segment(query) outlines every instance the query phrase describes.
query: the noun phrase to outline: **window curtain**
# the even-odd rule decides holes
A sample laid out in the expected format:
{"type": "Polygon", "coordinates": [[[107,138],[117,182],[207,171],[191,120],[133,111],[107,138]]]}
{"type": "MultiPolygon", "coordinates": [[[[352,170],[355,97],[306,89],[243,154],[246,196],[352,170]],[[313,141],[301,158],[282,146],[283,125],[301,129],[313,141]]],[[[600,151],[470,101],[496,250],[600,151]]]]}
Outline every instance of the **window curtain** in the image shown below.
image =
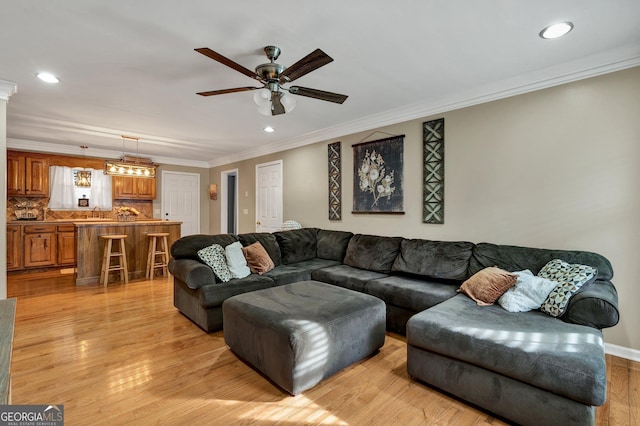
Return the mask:
{"type": "Polygon", "coordinates": [[[102,211],[111,210],[112,208],[112,180],[111,176],[105,175],[103,170],[86,169],[92,171],[92,181],[90,201],[90,207],[98,206],[102,211]]]}
{"type": "Polygon", "coordinates": [[[73,177],[73,171],[71,168],[62,166],[51,166],[49,170],[50,176],[50,193],[49,208],[54,209],[71,209],[75,208],[75,197],[73,177]]]}
{"type": "Polygon", "coordinates": [[[101,170],[85,169],[92,174],[91,181],[92,183],[90,188],[79,188],[75,187],[72,168],[61,166],[50,166],[50,195],[49,208],[61,210],[86,210],[86,208],[78,208],[78,200],[83,195],[87,195],[90,201],[89,208],[99,207],[101,211],[107,211],[112,209],[112,179],[101,170]]]}

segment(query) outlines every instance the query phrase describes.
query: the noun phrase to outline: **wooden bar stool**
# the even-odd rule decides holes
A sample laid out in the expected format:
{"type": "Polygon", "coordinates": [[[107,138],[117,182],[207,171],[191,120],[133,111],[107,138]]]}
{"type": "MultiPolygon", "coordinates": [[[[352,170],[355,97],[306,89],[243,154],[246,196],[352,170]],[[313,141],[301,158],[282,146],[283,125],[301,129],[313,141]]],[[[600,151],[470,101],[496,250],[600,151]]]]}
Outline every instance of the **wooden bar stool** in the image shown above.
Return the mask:
{"type": "Polygon", "coordinates": [[[146,279],[150,280],[154,279],[155,273],[155,269],[162,268],[163,277],[166,277],[168,272],[167,268],[169,260],[169,251],[167,239],[168,233],[150,233],[146,235],[150,238],[148,252],[146,274],[146,279]],[[158,261],[157,256],[161,256],[160,261],[158,261]],[[157,245],[160,240],[160,249],[157,245]]]}
{"type": "Polygon", "coordinates": [[[128,282],[128,270],[125,244],[125,240],[128,236],[124,234],[118,235],[104,235],[100,237],[106,240],[103,258],[100,282],[106,287],[108,282],[109,273],[115,271],[120,271],[120,280],[127,284],[128,282]],[[114,239],[115,240],[119,241],[120,246],[118,252],[112,252],[112,247],[114,239]],[[118,263],[112,265],[111,257],[116,257],[118,263]]]}

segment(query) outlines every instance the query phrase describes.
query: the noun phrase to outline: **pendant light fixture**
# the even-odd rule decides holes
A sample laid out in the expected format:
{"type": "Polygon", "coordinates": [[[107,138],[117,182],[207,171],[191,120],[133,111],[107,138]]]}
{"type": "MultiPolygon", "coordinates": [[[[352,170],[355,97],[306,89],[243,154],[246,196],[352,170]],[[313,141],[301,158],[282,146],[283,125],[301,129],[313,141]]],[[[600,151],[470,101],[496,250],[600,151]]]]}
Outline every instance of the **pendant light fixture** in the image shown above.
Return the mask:
{"type": "MultiPolygon", "coordinates": [[[[75,173],[75,187],[91,187],[91,171],[87,171],[83,166],[83,170],[77,170],[75,173]]],[[[86,150],[88,146],[83,145],[79,147],[81,147],[83,154],[83,163],[86,164],[86,150]]]]}
{"type": "Polygon", "coordinates": [[[125,135],[121,135],[123,143],[123,151],[121,159],[118,161],[105,161],[104,173],[108,175],[124,176],[144,178],[156,178],[156,170],[158,166],[149,159],[139,157],[138,152],[138,148],[139,138],[125,135]],[[125,153],[125,140],[136,140],[136,157],[126,156],[125,153]]]}

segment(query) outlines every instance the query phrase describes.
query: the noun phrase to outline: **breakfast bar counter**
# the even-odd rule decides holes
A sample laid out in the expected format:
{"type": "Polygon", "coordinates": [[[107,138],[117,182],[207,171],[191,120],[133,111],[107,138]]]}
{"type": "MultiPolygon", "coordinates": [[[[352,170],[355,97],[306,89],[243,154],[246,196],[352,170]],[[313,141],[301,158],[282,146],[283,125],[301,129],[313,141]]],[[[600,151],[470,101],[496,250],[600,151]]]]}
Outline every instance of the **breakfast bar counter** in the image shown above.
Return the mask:
{"type": "Polygon", "coordinates": [[[77,262],[76,285],[99,284],[104,244],[100,237],[104,235],[126,234],[125,245],[128,265],[129,279],[139,279],[145,277],[149,239],[146,234],[164,232],[169,233],[167,238],[169,246],[181,236],[181,221],[141,220],[127,222],[105,221],[89,221],[72,222],[76,228],[76,256],[77,262]]]}

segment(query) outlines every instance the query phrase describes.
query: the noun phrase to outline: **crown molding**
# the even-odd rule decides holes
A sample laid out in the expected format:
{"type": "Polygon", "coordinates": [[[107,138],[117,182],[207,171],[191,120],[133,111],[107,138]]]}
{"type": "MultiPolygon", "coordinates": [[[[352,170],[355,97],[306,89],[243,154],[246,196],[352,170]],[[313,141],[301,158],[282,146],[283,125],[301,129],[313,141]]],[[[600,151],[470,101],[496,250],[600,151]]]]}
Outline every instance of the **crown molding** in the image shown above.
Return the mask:
{"type": "Polygon", "coordinates": [[[13,82],[4,80],[0,80],[0,100],[3,100],[8,101],[11,96],[17,92],[17,84],[13,82]]]}
{"type": "Polygon", "coordinates": [[[544,89],[630,68],[640,66],[640,53],[637,45],[629,45],[617,49],[500,81],[467,91],[432,99],[376,114],[346,123],[240,152],[235,154],[217,158],[208,163],[211,168],[253,158],[357,133],[434,115],[544,89]]]}
{"type": "MultiPolygon", "coordinates": [[[[11,149],[25,151],[41,152],[65,155],[79,156],[78,146],[57,144],[33,141],[11,138],[7,138],[7,149],[11,149]]],[[[204,161],[196,161],[170,157],[165,157],[153,156],[151,159],[156,163],[163,165],[174,165],[209,169],[208,163],[204,161]]],[[[90,157],[109,159],[121,158],[122,151],[95,149],[91,149],[90,157]]]]}

